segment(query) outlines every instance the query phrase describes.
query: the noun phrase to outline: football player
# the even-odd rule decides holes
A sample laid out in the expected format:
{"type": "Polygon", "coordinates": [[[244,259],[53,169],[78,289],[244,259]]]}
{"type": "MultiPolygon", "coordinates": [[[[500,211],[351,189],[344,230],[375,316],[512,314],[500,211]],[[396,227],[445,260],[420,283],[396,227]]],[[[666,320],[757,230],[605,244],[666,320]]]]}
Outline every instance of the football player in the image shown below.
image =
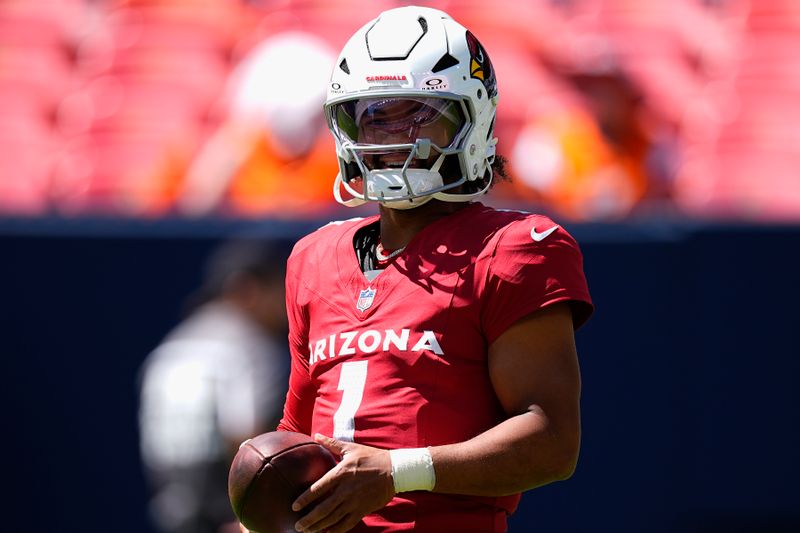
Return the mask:
{"type": "Polygon", "coordinates": [[[378,216],[332,223],[303,238],[295,247],[287,271],[287,299],[292,357],[290,387],[279,429],[310,434],[342,460],[295,501],[294,508],[306,512],[296,525],[298,532],[345,531],[502,532],[523,491],[569,477],[575,468],[580,443],[580,378],[573,333],[593,311],[577,244],[563,228],[544,216],[488,208],[476,200],[491,188],[497,139],[492,136],[499,91],[489,56],[473,35],[445,13],[430,8],[404,7],[387,11],[361,28],[344,47],[330,80],[325,112],[336,143],[340,171],[334,183],[334,197],[346,206],[377,202],[378,216]]]}

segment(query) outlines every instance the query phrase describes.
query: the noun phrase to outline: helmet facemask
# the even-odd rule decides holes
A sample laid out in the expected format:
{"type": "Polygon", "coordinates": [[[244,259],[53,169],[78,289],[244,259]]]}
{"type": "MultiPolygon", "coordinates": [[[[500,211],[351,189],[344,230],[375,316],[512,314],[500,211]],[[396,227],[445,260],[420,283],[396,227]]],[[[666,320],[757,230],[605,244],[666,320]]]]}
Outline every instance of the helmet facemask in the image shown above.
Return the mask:
{"type": "Polygon", "coordinates": [[[334,186],[334,194],[340,202],[358,205],[368,201],[378,201],[392,208],[405,209],[416,207],[433,198],[433,194],[458,187],[466,182],[466,176],[442,176],[441,169],[447,157],[458,157],[472,125],[466,103],[457,97],[399,96],[383,95],[379,97],[348,100],[329,107],[329,125],[336,138],[340,161],[340,173],[334,186]],[[354,198],[343,202],[340,187],[354,198]]]}

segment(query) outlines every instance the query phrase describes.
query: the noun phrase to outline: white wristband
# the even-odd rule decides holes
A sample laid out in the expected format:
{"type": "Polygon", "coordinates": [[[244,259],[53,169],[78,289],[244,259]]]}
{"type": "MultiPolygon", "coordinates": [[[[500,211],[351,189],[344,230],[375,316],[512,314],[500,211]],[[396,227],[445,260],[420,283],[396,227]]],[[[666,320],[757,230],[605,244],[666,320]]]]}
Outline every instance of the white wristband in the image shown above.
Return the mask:
{"type": "Polygon", "coordinates": [[[415,448],[413,449],[403,449],[389,450],[392,466],[392,473],[395,490],[397,493],[410,491],[421,490],[431,491],[435,485],[435,472],[431,455],[428,448],[415,448]]]}

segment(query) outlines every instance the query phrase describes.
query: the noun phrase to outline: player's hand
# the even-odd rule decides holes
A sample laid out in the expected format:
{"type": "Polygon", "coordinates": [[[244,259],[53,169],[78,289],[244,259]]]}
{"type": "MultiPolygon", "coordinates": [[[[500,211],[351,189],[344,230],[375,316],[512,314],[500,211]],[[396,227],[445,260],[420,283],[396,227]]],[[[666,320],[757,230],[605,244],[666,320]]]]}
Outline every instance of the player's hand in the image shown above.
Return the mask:
{"type": "Polygon", "coordinates": [[[293,510],[298,511],[313,503],[317,504],[310,512],[296,523],[295,530],[305,533],[343,533],[354,527],[366,515],[384,507],[395,495],[389,451],[348,442],[344,442],[317,434],[314,439],[343,460],[316,482],[293,503],[293,510]]]}

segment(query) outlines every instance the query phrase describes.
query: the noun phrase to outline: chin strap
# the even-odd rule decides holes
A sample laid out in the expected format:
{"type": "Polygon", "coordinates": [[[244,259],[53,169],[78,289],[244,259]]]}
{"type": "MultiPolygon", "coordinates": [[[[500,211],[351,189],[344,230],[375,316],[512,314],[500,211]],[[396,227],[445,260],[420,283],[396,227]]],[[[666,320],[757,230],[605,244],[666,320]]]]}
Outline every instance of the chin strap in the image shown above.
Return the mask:
{"type": "Polygon", "coordinates": [[[448,202],[469,202],[487,193],[491,187],[493,175],[491,167],[487,167],[490,173],[490,176],[485,187],[475,193],[465,194],[463,193],[457,194],[442,192],[435,193],[431,196],[436,199],[448,202]]]}

